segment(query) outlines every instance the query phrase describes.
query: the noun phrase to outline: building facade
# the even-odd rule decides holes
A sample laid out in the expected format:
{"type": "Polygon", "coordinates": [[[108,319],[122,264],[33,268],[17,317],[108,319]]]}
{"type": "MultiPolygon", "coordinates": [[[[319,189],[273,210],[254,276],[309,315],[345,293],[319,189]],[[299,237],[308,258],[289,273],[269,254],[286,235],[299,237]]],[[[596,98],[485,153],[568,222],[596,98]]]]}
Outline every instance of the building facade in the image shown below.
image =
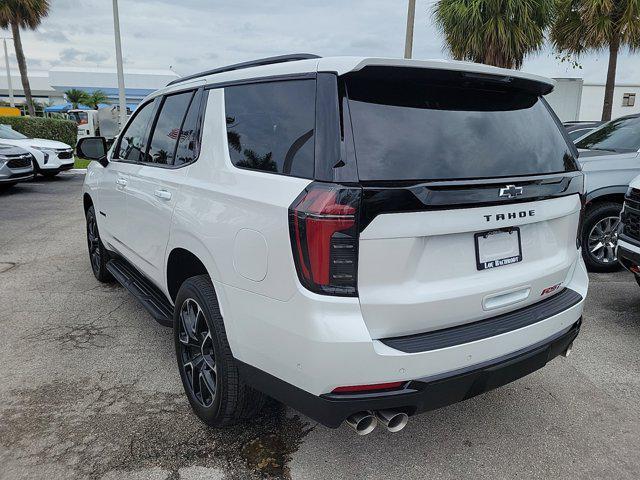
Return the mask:
{"type": "MultiPolygon", "coordinates": [[[[90,93],[99,90],[103,91],[112,103],[116,103],[118,99],[118,92],[117,75],[115,69],[93,68],[56,67],[46,72],[40,71],[29,72],[29,80],[33,96],[36,102],[46,106],[58,105],[66,103],[64,92],[71,89],[78,89],[90,93]]],[[[138,104],[145,96],[179,77],[176,73],[170,70],[132,70],[125,71],[125,92],[127,104],[138,104]]],[[[16,105],[23,105],[25,101],[21,80],[18,71],[11,71],[11,81],[16,105]]],[[[9,95],[7,75],[0,72],[0,101],[9,101],[9,95]]]]}
{"type": "MultiPolygon", "coordinates": [[[[549,103],[562,121],[591,120],[600,120],[604,101],[605,87],[604,83],[588,83],[579,78],[557,78],[555,90],[546,97],[549,103]]],[[[612,119],[627,115],[640,113],[640,84],[620,83],[615,86],[612,109],[612,119]]]]}

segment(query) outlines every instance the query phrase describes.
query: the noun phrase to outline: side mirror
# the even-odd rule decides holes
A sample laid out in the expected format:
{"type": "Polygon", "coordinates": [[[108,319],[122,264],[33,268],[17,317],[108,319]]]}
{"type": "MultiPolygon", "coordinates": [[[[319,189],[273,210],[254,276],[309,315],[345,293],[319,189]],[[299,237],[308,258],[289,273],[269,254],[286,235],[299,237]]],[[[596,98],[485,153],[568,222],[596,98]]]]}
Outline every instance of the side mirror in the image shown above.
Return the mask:
{"type": "Polygon", "coordinates": [[[98,161],[102,166],[106,167],[108,164],[107,153],[108,149],[106,139],[103,137],[86,137],[79,140],[76,146],[76,152],[78,156],[86,159],[98,161]]]}

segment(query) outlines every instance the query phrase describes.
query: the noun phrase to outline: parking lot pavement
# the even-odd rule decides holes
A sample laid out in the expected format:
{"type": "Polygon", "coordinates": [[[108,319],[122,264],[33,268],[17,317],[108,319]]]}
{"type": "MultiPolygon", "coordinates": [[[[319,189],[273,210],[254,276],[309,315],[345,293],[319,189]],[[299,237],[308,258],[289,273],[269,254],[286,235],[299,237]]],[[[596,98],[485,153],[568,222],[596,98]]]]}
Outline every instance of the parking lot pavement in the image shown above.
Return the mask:
{"type": "Polygon", "coordinates": [[[362,438],[345,427],[334,431],[318,426],[273,403],[253,422],[223,430],[208,430],[191,413],[176,370],[170,330],[157,325],[120,286],[99,284],[91,273],[86,252],[81,195],[82,176],[66,174],[52,180],[39,178],[0,194],[0,479],[66,478],[143,479],[247,478],[269,476],[302,479],[329,478],[552,478],[640,478],[640,288],[627,273],[593,275],[582,332],[569,359],[559,358],[542,370],[505,387],[457,405],[412,418],[404,431],[394,435],[380,429],[362,438]]]}

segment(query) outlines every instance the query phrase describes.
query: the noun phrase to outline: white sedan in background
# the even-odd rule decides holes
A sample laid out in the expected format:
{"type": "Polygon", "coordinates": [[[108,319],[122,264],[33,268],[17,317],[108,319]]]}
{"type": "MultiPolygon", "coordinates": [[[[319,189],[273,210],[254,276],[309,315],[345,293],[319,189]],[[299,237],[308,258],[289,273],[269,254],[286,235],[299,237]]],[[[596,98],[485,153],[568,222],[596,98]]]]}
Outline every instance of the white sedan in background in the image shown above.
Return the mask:
{"type": "Polygon", "coordinates": [[[74,164],[73,148],[66,144],[58,141],[36,138],[30,138],[14,130],[8,125],[0,124],[0,141],[2,144],[11,145],[23,148],[33,155],[35,162],[34,166],[35,172],[50,177],[57,175],[60,171],[71,169],[74,164]]]}

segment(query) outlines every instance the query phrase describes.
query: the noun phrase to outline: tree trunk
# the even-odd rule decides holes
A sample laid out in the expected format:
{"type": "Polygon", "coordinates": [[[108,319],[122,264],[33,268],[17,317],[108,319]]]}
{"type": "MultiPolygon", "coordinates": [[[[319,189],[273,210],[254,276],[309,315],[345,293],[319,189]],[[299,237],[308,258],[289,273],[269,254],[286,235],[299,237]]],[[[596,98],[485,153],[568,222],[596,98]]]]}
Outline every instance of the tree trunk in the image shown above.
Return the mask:
{"type": "Polygon", "coordinates": [[[616,35],[609,44],[609,58],[604,100],[601,120],[606,121],[611,120],[616,73],[618,53],[620,44],[620,40],[619,35],[616,35]]]}
{"type": "Polygon", "coordinates": [[[30,116],[35,116],[35,110],[27,73],[27,67],[22,45],[18,23],[14,22],[11,22],[11,26],[16,56],[21,77],[22,84],[28,110],[30,116]]]}

